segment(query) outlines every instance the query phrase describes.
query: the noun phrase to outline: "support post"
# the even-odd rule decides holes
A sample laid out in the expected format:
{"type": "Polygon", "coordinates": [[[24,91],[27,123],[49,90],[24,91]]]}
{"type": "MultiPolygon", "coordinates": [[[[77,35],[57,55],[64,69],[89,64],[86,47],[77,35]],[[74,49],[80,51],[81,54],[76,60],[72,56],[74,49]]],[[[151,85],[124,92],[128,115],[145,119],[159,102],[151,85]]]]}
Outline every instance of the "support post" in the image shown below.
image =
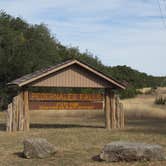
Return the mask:
{"type": "Polygon", "coordinates": [[[120,103],[120,122],[121,120],[120,124],[120,128],[124,128],[125,124],[125,119],[123,118],[125,118],[123,105],[124,104],[120,103]]]}
{"type": "Polygon", "coordinates": [[[24,104],[23,97],[23,93],[21,92],[18,97],[19,97],[19,104],[18,105],[19,109],[19,113],[18,117],[19,115],[18,120],[19,118],[18,125],[18,131],[23,131],[24,129],[24,104]]]}
{"type": "Polygon", "coordinates": [[[107,130],[110,130],[111,128],[110,111],[110,89],[106,88],[105,91],[105,126],[107,130]]]}
{"type": "Polygon", "coordinates": [[[29,98],[28,91],[27,90],[23,92],[24,104],[24,115],[23,113],[24,117],[24,131],[29,131],[29,98]]]}
{"type": "Polygon", "coordinates": [[[116,109],[115,108],[116,112],[115,110],[116,119],[116,128],[118,128],[119,130],[120,126],[120,106],[119,97],[120,96],[116,95],[115,99],[115,103],[116,107],[115,105],[116,109]]]}
{"type": "Polygon", "coordinates": [[[13,99],[12,104],[12,131],[15,132],[17,131],[17,121],[18,123],[17,118],[17,106],[18,102],[17,97],[16,95],[13,99]]]}
{"type": "Polygon", "coordinates": [[[116,108],[115,101],[115,95],[113,91],[112,91],[110,95],[111,97],[110,96],[111,102],[111,128],[114,129],[116,128],[116,111],[115,113],[116,109],[115,106],[116,108]]]}
{"type": "Polygon", "coordinates": [[[25,131],[29,131],[29,100],[28,91],[23,91],[13,98],[12,103],[8,104],[7,115],[6,129],[8,132],[25,131]]]}
{"type": "Polygon", "coordinates": [[[8,132],[12,132],[12,104],[11,102],[8,106],[8,108],[6,114],[7,118],[5,119],[7,120],[6,125],[6,131],[8,132]]]}

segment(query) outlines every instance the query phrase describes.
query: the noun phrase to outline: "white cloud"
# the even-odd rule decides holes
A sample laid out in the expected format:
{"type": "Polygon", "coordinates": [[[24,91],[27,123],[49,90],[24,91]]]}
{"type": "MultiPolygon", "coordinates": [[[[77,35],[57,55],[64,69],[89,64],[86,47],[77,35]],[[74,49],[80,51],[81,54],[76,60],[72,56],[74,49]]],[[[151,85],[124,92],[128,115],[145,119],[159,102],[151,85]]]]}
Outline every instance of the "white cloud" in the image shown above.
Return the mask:
{"type": "MultiPolygon", "coordinates": [[[[161,19],[157,1],[145,0],[83,0],[85,1],[77,0],[35,0],[37,1],[31,0],[0,0],[0,8],[5,9],[10,14],[17,16],[21,16],[31,23],[38,23],[43,22],[47,24],[52,33],[56,35],[59,40],[66,45],[79,46],[82,52],[86,49],[99,56],[99,57],[105,64],[110,65],[126,64],[142,71],[157,75],[166,75],[165,68],[166,54],[166,29],[164,29],[161,19]]],[[[164,7],[162,11],[166,13],[164,7]]],[[[166,4],[162,4],[162,6],[166,4]]]]}

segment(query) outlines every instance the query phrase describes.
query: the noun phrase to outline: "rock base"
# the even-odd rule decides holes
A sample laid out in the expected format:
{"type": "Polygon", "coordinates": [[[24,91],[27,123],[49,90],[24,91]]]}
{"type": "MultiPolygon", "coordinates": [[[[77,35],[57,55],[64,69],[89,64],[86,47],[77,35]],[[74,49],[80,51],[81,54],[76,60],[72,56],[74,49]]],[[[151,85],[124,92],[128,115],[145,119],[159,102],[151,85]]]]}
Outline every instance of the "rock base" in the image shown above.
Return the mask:
{"type": "Polygon", "coordinates": [[[99,156],[100,156],[100,160],[101,159],[108,162],[129,161],[148,161],[161,160],[165,160],[164,151],[162,147],[158,145],[151,145],[142,143],[138,143],[120,142],[112,142],[112,143],[105,145],[102,151],[99,156]]]}
{"type": "Polygon", "coordinates": [[[28,138],[23,141],[24,146],[24,150],[23,152],[25,157],[29,159],[30,158],[45,158],[49,157],[57,152],[57,148],[56,148],[45,139],[39,138],[28,138]]]}

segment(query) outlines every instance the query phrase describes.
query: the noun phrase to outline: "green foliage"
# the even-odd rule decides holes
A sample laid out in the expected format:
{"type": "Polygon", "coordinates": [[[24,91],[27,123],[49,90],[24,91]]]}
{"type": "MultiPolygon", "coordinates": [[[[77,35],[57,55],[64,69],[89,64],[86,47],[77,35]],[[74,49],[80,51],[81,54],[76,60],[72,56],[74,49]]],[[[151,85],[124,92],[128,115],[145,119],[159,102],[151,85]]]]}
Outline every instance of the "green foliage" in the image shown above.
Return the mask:
{"type": "Polygon", "coordinates": [[[125,90],[121,92],[120,93],[120,98],[122,99],[127,98],[131,98],[135,97],[138,93],[135,88],[131,87],[129,88],[128,88],[125,90]]]}
{"type": "Polygon", "coordinates": [[[8,89],[6,88],[2,88],[4,89],[0,89],[0,111],[5,110],[7,107],[8,102],[9,98],[8,93],[8,89]]]}
{"type": "Polygon", "coordinates": [[[155,102],[155,104],[160,105],[165,105],[166,103],[166,97],[160,96],[158,97],[156,97],[155,102]]]}
{"type": "MultiPolygon", "coordinates": [[[[29,24],[21,18],[17,17],[15,18],[9,15],[4,12],[0,12],[0,86],[1,88],[0,95],[3,101],[9,100],[6,94],[5,85],[9,82],[23,75],[30,73],[39,69],[43,68],[60,63],[64,61],[72,58],[76,58],[88,64],[120,81],[124,81],[134,88],[138,88],[146,86],[159,86],[162,81],[162,86],[166,85],[165,79],[166,81],[166,78],[149,76],[145,73],[141,73],[126,66],[122,66],[112,67],[104,66],[99,59],[87,51],[84,53],[80,53],[79,48],[75,47],[66,47],[61,44],[56,38],[51,35],[47,27],[43,24],[37,25],[33,25],[29,24]]],[[[131,92],[133,96],[133,91],[128,91],[124,92],[127,93],[131,92]]]]}
{"type": "Polygon", "coordinates": [[[121,81],[122,81],[126,80],[124,81],[130,84],[128,85],[134,86],[136,88],[153,87],[162,86],[166,86],[166,82],[164,82],[165,78],[166,77],[156,77],[145,74],[147,73],[142,73],[127,66],[117,66],[115,67],[110,67],[110,72],[109,74],[117,79],[121,81]]]}

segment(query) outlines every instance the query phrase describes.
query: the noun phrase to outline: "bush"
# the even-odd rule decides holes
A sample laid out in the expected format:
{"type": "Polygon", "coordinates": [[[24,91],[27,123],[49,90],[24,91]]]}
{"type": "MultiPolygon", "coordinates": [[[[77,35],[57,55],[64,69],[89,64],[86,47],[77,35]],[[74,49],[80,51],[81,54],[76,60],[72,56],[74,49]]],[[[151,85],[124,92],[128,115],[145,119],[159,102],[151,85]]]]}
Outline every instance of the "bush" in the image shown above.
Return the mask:
{"type": "Polygon", "coordinates": [[[9,103],[9,93],[7,88],[5,87],[1,88],[0,86],[0,111],[6,110],[9,103]]]}
{"type": "Polygon", "coordinates": [[[128,88],[120,93],[120,98],[122,99],[127,98],[131,98],[135,97],[138,93],[135,88],[130,88],[132,87],[128,88]]]}
{"type": "Polygon", "coordinates": [[[2,111],[6,109],[7,108],[8,102],[7,95],[5,94],[0,94],[1,95],[0,98],[0,111],[2,111]]]}
{"type": "Polygon", "coordinates": [[[160,96],[158,97],[156,97],[155,102],[155,104],[160,105],[165,105],[166,103],[166,97],[160,96]]]}

